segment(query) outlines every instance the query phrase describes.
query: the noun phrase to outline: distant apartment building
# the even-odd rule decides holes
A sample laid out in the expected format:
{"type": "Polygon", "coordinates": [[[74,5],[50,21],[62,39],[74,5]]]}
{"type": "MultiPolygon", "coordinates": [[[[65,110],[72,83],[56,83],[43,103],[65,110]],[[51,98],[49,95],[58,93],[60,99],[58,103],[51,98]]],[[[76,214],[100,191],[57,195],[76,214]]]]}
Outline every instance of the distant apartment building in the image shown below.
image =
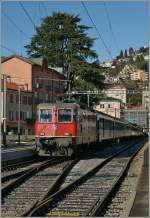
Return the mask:
{"type": "Polygon", "coordinates": [[[94,109],[100,112],[102,112],[117,118],[121,118],[122,116],[122,109],[124,108],[124,104],[120,101],[122,100],[111,98],[104,98],[103,100],[102,98],[98,105],[95,106],[94,109]]]}
{"type": "Polygon", "coordinates": [[[128,121],[132,123],[140,126],[145,129],[148,129],[149,123],[148,111],[146,110],[142,107],[136,107],[132,108],[124,109],[123,114],[123,119],[128,121]]]}
{"type": "MultiPolygon", "coordinates": [[[[9,81],[6,84],[6,121],[7,131],[8,133],[11,132],[15,134],[17,134],[18,130],[18,125],[20,125],[20,133],[23,134],[30,135],[28,134],[33,134],[33,126],[30,122],[32,118],[32,102],[33,94],[32,92],[27,90],[25,86],[21,86],[19,92],[19,88],[16,84],[9,81]],[[20,111],[20,122],[19,119],[19,109],[20,111]],[[20,96],[20,102],[19,100],[19,95],[20,96]]],[[[2,99],[1,103],[2,113],[3,115],[4,94],[3,90],[1,93],[2,95],[2,99]]],[[[3,89],[3,81],[1,81],[2,87],[2,91],[3,89]]]]}
{"type": "Polygon", "coordinates": [[[145,70],[141,70],[139,69],[137,70],[132,72],[130,76],[131,80],[132,80],[147,81],[148,79],[148,72],[145,72],[145,70]]]}
{"type": "Polygon", "coordinates": [[[142,104],[143,108],[148,110],[149,108],[149,91],[147,90],[143,90],[142,93],[142,104]]]}
{"type": "Polygon", "coordinates": [[[44,102],[50,102],[57,99],[64,94],[64,84],[62,80],[65,80],[65,76],[61,73],[60,72],[60,68],[58,71],[53,68],[53,69],[45,64],[42,63],[43,60],[40,58],[26,58],[21,56],[15,55],[5,58],[2,62],[2,73],[5,74],[9,75],[11,77],[11,81],[16,83],[17,84],[27,84],[28,86],[28,90],[33,92],[33,101],[36,108],[36,104],[44,102]]]}
{"type": "Polygon", "coordinates": [[[121,83],[115,83],[117,84],[113,84],[108,87],[104,92],[105,93],[107,97],[109,97],[121,100],[125,105],[127,100],[126,98],[127,94],[127,90],[125,86],[126,85],[124,85],[121,83]]]}

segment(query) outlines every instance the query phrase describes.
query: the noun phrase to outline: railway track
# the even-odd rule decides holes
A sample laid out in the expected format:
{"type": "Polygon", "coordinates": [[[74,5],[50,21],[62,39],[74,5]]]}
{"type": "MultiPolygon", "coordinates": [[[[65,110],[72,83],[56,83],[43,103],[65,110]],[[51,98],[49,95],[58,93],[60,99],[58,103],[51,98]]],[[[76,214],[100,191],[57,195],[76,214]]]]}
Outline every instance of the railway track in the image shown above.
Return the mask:
{"type": "Polygon", "coordinates": [[[8,172],[7,170],[2,172],[1,181],[2,181],[1,186],[2,189],[7,186],[14,181],[20,176],[26,173],[30,170],[35,167],[37,167],[44,163],[48,161],[48,159],[46,160],[42,158],[40,158],[30,161],[25,162],[20,164],[19,166],[18,163],[11,167],[13,168],[8,168],[8,172]]]}
{"type": "MultiPolygon", "coordinates": [[[[10,164],[5,166],[3,166],[2,173],[2,188],[6,187],[8,185],[14,181],[20,176],[27,172],[30,168],[35,167],[41,164],[42,161],[45,161],[45,158],[35,158],[31,160],[22,161],[17,163],[10,164]]],[[[92,150],[92,157],[88,157],[89,159],[88,164],[86,161],[86,164],[84,158],[79,162],[77,166],[76,166],[71,170],[70,175],[67,176],[67,181],[70,182],[74,179],[75,176],[79,176],[86,172],[88,168],[88,170],[96,164],[96,160],[98,157],[98,161],[100,157],[101,156],[97,155],[97,151],[96,151],[94,156],[94,153],[92,150]],[[83,169],[80,173],[78,169],[83,169]],[[94,165],[93,164],[94,161],[94,165]]],[[[104,156],[108,156],[116,149],[116,145],[114,145],[112,146],[108,147],[103,150],[100,151],[100,154],[104,156]]],[[[118,144],[117,149],[124,146],[122,143],[120,147],[118,144]]],[[[65,183],[63,184],[66,184],[66,180],[65,183]]],[[[126,146],[126,143],[125,144],[126,146]]]]}
{"type": "Polygon", "coordinates": [[[106,205],[98,216],[103,217],[129,217],[135,198],[138,184],[140,176],[141,176],[142,168],[144,161],[144,155],[145,151],[148,147],[148,143],[147,142],[144,146],[138,153],[134,158],[133,162],[131,164],[125,177],[118,185],[112,194],[110,195],[106,205]]]}
{"type": "Polygon", "coordinates": [[[100,213],[106,203],[108,198],[115,188],[120,180],[121,180],[127,171],[129,165],[137,151],[141,148],[144,142],[140,141],[133,146],[129,146],[125,148],[108,158],[104,160],[87,173],[62,188],[54,194],[39,204],[29,215],[34,217],[39,216],[95,216],[100,213]]]}
{"type": "Polygon", "coordinates": [[[61,178],[66,175],[67,171],[72,167],[74,163],[76,163],[77,159],[73,161],[63,158],[57,159],[59,160],[54,159],[47,161],[39,166],[34,167],[29,170],[24,174],[14,181],[13,181],[8,185],[2,189],[2,203],[1,210],[2,216],[23,216],[27,215],[34,206],[39,202],[55,192],[61,183],[61,178]]]}
{"type": "MultiPolygon", "coordinates": [[[[91,170],[96,166],[101,163],[112,155],[119,151],[127,146],[127,143],[122,143],[119,145],[113,144],[113,145],[105,147],[105,148],[101,150],[91,151],[93,152],[87,155],[81,156],[79,161],[78,162],[70,171],[67,176],[64,180],[60,188],[63,188],[68,185],[72,182],[79,178],[90,171],[91,170]]],[[[130,140],[130,145],[131,147],[134,143],[135,145],[135,140],[130,140]]],[[[128,144],[129,146],[129,141],[128,144]]]]}
{"type": "Polygon", "coordinates": [[[1,175],[2,187],[3,188],[20,176],[24,174],[29,170],[34,167],[36,167],[43,163],[45,161],[49,159],[39,158],[32,158],[34,159],[30,160],[23,161],[5,166],[3,166],[1,175]]]}
{"type": "Polygon", "coordinates": [[[30,159],[22,160],[24,161],[20,160],[16,161],[8,164],[9,163],[2,164],[2,173],[3,175],[6,174],[11,171],[11,172],[16,170],[17,169],[25,167],[30,165],[33,164],[43,161],[45,161],[45,158],[37,157],[38,156],[33,156],[32,160],[30,156],[30,159]]]}

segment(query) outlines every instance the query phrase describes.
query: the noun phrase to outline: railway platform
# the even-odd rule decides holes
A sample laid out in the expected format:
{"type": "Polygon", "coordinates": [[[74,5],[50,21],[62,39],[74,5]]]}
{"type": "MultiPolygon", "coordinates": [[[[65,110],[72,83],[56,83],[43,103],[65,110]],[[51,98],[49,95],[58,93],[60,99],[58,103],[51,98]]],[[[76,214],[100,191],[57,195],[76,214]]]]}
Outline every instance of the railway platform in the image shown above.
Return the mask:
{"type": "Polygon", "coordinates": [[[8,144],[7,146],[2,145],[1,148],[1,157],[2,163],[4,162],[13,160],[22,158],[26,157],[31,156],[34,154],[36,146],[35,147],[35,143],[31,142],[32,143],[23,143],[17,144],[17,143],[12,144],[8,144]]]}
{"type": "Polygon", "coordinates": [[[148,217],[149,215],[149,178],[148,180],[149,174],[149,152],[148,145],[145,151],[144,157],[144,161],[142,169],[142,171],[137,188],[137,192],[136,194],[134,203],[129,216],[132,217],[148,217]]]}

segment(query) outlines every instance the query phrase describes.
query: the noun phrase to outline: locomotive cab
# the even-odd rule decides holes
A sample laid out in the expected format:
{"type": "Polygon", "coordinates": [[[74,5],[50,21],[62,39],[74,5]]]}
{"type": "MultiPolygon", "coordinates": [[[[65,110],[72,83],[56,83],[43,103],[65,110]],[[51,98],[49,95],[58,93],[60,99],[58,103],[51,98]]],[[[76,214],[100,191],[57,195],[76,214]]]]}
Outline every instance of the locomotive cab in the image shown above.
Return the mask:
{"type": "Polygon", "coordinates": [[[76,122],[77,116],[77,110],[78,106],[79,105],[75,104],[63,103],[65,104],[42,104],[38,105],[37,112],[37,118],[35,126],[35,134],[38,144],[38,151],[44,151],[45,154],[50,154],[48,155],[56,156],[63,155],[70,156],[74,153],[74,149],[73,147],[75,143],[75,139],[77,132],[77,126],[76,122]]]}

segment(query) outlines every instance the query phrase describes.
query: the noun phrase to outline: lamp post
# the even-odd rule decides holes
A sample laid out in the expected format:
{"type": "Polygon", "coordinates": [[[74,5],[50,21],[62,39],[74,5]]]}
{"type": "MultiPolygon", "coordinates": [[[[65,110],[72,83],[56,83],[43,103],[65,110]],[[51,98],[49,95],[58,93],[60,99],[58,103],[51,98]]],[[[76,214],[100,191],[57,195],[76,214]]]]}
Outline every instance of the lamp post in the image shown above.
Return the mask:
{"type": "Polygon", "coordinates": [[[28,88],[28,84],[22,84],[20,85],[21,84],[17,85],[18,87],[18,142],[20,145],[20,137],[21,133],[20,129],[21,131],[20,126],[21,126],[20,124],[21,118],[20,120],[21,116],[20,118],[21,108],[21,87],[27,86],[27,90],[28,88]]]}
{"type": "Polygon", "coordinates": [[[3,135],[3,145],[6,145],[6,134],[7,130],[6,125],[7,113],[6,108],[7,110],[7,78],[10,78],[10,76],[3,74],[2,73],[3,87],[3,91],[2,104],[3,114],[2,121],[2,125],[3,129],[2,127],[3,135]]]}
{"type": "Polygon", "coordinates": [[[20,86],[18,86],[18,142],[20,145],[20,118],[21,104],[21,99],[20,86]]]}
{"type": "Polygon", "coordinates": [[[6,97],[7,89],[7,84],[6,86],[7,80],[7,75],[3,75],[5,74],[1,75],[3,76],[3,116],[2,120],[3,126],[3,145],[6,145],[6,105],[7,103],[6,104],[7,100],[6,102],[7,95],[6,97]]]}

